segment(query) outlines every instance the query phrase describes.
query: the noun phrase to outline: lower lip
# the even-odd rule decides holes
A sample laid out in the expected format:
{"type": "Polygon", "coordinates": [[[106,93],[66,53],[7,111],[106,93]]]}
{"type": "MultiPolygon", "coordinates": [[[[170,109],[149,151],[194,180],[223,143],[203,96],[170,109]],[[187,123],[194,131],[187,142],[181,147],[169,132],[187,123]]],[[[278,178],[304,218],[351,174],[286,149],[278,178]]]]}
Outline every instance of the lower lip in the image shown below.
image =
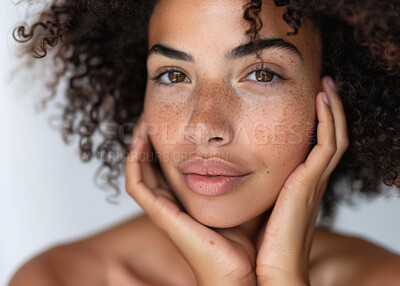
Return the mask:
{"type": "Polygon", "coordinates": [[[248,175],[238,176],[224,176],[208,177],[196,174],[184,174],[184,181],[187,186],[195,193],[200,195],[211,196],[217,196],[225,194],[231,191],[243,180],[248,177],[248,175]]]}

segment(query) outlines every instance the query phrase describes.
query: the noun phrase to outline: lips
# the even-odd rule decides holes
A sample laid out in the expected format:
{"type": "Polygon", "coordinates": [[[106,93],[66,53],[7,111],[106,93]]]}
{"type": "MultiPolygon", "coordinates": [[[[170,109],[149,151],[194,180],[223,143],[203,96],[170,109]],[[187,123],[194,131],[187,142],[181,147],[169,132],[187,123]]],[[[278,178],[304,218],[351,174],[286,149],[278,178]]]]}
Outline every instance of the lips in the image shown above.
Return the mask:
{"type": "Polygon", "coordinates": [[[226,194],[234,189],[242,181],[247,178],[250,172],[232,163],[215,157],[207,159],[196,157],[198,158],[191,159],[184,162],[179,165],[179,169],[183,175],[184,181],[190,190],[197,194],[208,196],[214,196],[226,194]]]}

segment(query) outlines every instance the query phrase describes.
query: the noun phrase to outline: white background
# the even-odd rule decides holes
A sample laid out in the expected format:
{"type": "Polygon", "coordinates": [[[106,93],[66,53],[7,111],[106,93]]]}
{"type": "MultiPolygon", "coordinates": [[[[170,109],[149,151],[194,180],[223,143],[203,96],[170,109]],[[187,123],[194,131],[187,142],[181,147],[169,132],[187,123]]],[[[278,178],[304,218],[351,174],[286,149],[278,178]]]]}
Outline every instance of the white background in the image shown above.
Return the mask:
{"type": "MultiPolygon", "coordinates": [[[[70,147],[64,144],[59,133],[51,129],[48,123],[49,116],[58,112],[52,107],[41,113],[35,112],[35,105],[46,92],[35,85],[36,78],[27,78],[27,73],[12,73],[21,61],[16,58],[14,50],[16,46],[11,36],[12,28],[24,18],[24,9],[15,7],[12,0],[4,0],[0,12],[0,145],[0,285],[6,285],[12,274],[24,261],[57,243],[79,238],[110,226],[140,212],[136,204],[124,192],[120,197],[118,207],[106,202],[107,193],[95,187],[92,179],[97,166],[96,161],[85,165],[79,161],[75,139],[70,147]]],[[[339,231],[362,236],[400,253],[400,201],[397,195],[386,198],[382,197],[368,202],[362,199],[356,208],[341,207],[334,228],[339,231]]],[[[45,77],[45,70],[42,70],[38,77],[45,77]]]]}

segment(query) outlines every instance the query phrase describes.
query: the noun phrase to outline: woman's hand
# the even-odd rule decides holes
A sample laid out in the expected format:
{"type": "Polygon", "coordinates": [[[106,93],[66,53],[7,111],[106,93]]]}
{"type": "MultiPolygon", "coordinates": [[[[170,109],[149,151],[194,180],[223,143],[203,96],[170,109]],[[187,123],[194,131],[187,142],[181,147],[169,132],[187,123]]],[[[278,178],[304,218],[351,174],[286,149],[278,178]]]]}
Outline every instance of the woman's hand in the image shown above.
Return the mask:
{"type": "Polygon", "coordinates": [[[199,223],[186,213],[182,211],[167,185],[161,176],[146,158],[148,154],[152,151],[146,131],[146,125],[141,117],[132,138],[138,138],[137,142],[133,145],[126,162],[126,190],[143,209],[155,224],[167,234],[190,264],[199,285],[213,286],[256,285],[256,279],[254,270],[255,258],[255,250],[248,238],[235,228],[219,230],[213,230],[199,223]]]}
{"type": "Polygon", "coordinates": [[[256,272],[258,285],[267,285],[271,286],[278,285],[309,285],[309,255],[313,237],[315,223],[318,212],[319,205],[330,175],[339,162],[348,145],[348,137],[345,117],[342,104],[337,93],[334,88],[333,81],[329,84],[330,78],[326,77],[322,80],[322,85],[330,105],[324,102],[324,93],[318,93],[316,100],[316,108],[318,121],[317,132],[317,145],[312,149],[305,162],[297,167],[286,181],[279,195],[265,228],[262,233],[263,237],[256,261],[256,272]]]}

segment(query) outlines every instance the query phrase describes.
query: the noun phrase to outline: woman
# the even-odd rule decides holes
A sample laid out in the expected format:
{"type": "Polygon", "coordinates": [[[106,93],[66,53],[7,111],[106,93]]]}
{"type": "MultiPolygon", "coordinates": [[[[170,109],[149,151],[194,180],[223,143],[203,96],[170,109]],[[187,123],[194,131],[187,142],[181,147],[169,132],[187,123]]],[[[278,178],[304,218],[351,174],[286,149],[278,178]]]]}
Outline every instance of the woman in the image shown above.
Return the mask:
{"type": "Polygon", "coordinates": [[[396,31],[400,28],[398,3],[314,2],[215,0],[197,1],[161,0],[157,1],[59,1],[41,15],[41,19],[26,33],[22,27],[17,30],[19,37],[33,44],[29,47],[37,57],[45,56],[49,47],[58,47],[54,56],[61,61],[63,68],[57,78],[72,72],[67,92],[69,103],[64,112],[66,122],[74,122],[74,115],[83,115],[80,128],[82,158],[93,156],[92,136],[98,123],[112,119],[123,127],[141,115],[130,143],[119,132],[108,138],[95,151],[112,171],[109,182],[113,184],[121,160],[110,154],[120,146],[130,148],[126,163],[126,190],[140,205],[147,214],[96,236],[51,250],[30,261],[17,272],[9,285],[23,285],[37,281],[38,285],[313,285],[398,285],[400,260],[397,255],[358,239],[340,236],[322,228],[314,228],[320,202],[327,188],[322,204],[325,217],[329,217],[338,198],[333,189],[335,179],[345,176],[361,181],[363,192],[379,192],[380,181],[399,187],[399,109],[398,84],[399,45],[396,31]]]}

